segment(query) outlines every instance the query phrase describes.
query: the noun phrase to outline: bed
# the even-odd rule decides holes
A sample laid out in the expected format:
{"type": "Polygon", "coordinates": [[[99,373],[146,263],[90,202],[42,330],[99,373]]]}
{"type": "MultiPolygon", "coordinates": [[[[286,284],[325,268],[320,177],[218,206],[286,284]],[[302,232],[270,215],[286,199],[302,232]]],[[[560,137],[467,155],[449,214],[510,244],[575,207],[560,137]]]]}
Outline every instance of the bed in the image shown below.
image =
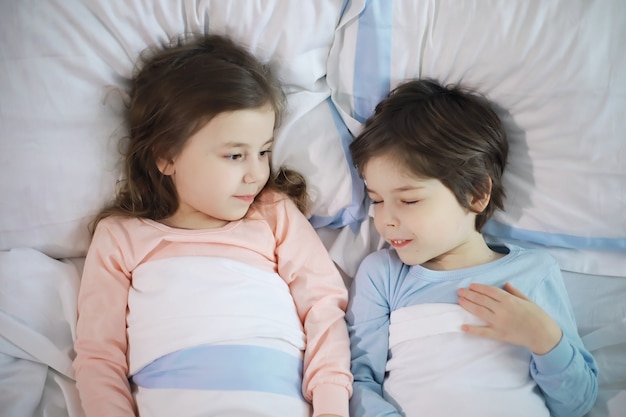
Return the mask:
{"type": "Polygon", "coordinates": [[[383,244],[374,230],[362,184],[351,163],[347,147],[379,100],[403,78],[434,77],[446,82],[461,81],[479,89],[498,104],[511,139],[511,159],[504,181],[509,193],[505,212],[498,213],[484,230],[489,239],[545,248],[559,261],[584,342],[597,359],[600,368],[598,401],[588,417],[626,417],[626,124],[626,3],[621,0],[555,0],[550,2],[421,0],[318,0],[306,2],[285,0],[126,0],[25,0],[0,2],[0,306],[0,414],[4,417],[83,417],[71,371],[77,295],[83,259],[89,243],[88,221],[112,195],[119,172],[118,140],[122,135],[122,90],[143,47],[184,32],[222,32],[242,42],[276,70],[287,92],[288,112],[278,132],[272,164],[291,166],[304,174],[310,186],[311,219],[349,285],[360,259],[383,244]]]}

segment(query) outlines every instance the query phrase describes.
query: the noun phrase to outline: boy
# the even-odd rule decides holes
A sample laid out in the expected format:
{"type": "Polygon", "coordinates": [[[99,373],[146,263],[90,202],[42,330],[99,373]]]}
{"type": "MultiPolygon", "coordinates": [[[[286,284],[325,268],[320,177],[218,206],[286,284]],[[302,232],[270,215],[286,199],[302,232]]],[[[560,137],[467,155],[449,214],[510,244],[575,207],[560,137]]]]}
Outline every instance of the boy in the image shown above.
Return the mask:
{"type": "Polygon", "coordinates": [[[351,367],[354,378],[354,393],[350,403],[351,416],[559,416],[568,417],[583,416],[593,405],[597,395],[597,366],[579,336],[557,262],[546,253],[510,245],[488,245],[479,231],[496,209],[503,209],[504,192],[502,178],[509,147],[501,121],[484,98],[459,86],[443,86],[433,80],[413,80],[396,87],[378,106],[361,133],[350,146],[353,161],[365,181],[374,209],[374,222],[379,234],[392,246],[369,255],[360,266],[351,288],[347,318],[351,342],[351,367]]]}

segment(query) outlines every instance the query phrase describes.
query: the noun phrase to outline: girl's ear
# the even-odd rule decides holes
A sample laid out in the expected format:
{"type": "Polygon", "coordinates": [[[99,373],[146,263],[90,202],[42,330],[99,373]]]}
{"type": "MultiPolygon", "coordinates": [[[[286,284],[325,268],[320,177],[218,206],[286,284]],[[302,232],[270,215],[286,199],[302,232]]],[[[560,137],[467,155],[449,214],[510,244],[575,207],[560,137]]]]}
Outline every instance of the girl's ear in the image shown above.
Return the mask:
{"type": "Polygon", "coordinates": [[[163,158],[159,158],[157,161],[157,167],[162,174],[168,176],[172,175],[175,171],[174,164],[172,160],[168,160],[163,158]]]}
{"type": "Polygon", "coordinates": [[[478,213],[482,213],[485,209],[489,203],[491,194],[492,186],[492,182],[490,177],[487,178],[486,190],[484,194],[480,197],[476,196],[470,196],[470,206],[474,212],[478,213]]]}

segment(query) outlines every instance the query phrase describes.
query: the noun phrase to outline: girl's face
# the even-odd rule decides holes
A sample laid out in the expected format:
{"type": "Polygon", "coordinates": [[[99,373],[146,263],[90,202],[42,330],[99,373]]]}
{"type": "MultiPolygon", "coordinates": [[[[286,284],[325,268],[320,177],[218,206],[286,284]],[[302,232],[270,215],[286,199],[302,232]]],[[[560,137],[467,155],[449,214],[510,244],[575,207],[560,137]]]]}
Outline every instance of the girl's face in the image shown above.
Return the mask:
{"type": "Polygon", "coordinates": [[[483,238],[475,229],[475,214],[462,207],[451,190],[446,187],[437,179],[417,177],[402,169],[396,161],[386,156],[378,156],[369,160],[364,168],[363,173],[369,195],[373,203],[375,227],[381,235],[397,252],[404,264],[413,265],[419,264],[430,269],[441,270],[459,269],[477,264],[485,254],[486,247],[483,238]]]}
{"type": "Polygon", "coordinates": [[[193,229],[215,228],[244,217],[257,194],[262,190],[268,180],[270,171],[270,152],[273,140],[275,117],[274,111],[269,107],[220,113],[216,116],[190,138],[181,152],[170,161],[160,160],[157,165],[162,173],[170,176],[177,190],[179,201],[179,208],[171,217],[162,221],[167,225],[178,228],[193,229]]]}

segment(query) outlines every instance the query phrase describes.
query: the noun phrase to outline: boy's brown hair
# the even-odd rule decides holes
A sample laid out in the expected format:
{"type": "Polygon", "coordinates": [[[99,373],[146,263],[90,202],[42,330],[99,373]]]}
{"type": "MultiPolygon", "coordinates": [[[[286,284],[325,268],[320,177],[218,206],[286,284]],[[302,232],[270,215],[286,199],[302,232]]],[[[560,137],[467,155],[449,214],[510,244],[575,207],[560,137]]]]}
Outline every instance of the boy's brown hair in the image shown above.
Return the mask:
{"type": "Polygon", "coordinates": [[[490,194],[489,203],[476,219],[475,227],[478,232],[498,208],[502,210],[505,194],[502,177],[507,162],[508,150],[507,136],[500,119],[484,96],[457,85],[444,86],[432,79],[409,80],[395,88],[377,105],[374,113],[366,122],[363,130],[350,145],[351,156],[358,171],[362,173],[364,167],[372,157],[383,155],[390,156],[410,173],[418,177],[438,179],[455,194],[457,200],[465,209],[472,210],[468,196],[479,199],[490,194]]]}

